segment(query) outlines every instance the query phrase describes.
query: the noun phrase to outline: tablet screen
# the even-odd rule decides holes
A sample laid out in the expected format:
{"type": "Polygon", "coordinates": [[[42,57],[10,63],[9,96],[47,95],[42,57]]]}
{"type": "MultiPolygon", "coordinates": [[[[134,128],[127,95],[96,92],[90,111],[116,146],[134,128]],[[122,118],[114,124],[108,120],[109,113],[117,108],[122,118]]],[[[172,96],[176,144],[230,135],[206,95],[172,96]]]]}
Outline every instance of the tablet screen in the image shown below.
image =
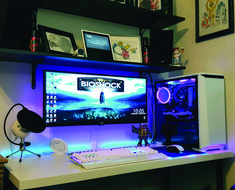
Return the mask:
{"type": "Polygon", "coordinates": [[[110,38],[108,34],[98,33],[97,32],[85,31],[83,29],[82,33],[85,46],[86,53],[87,57],[91,58],[106,59],[113,60],[113,56],[111,47],[110,42],[110,38]]]}

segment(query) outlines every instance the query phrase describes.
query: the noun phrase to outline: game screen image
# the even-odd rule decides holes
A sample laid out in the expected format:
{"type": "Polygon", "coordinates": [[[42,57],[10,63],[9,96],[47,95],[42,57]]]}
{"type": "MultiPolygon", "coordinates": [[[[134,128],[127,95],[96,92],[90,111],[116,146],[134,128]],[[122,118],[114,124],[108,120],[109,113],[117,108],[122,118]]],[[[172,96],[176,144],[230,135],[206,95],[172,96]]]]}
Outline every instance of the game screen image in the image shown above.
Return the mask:
{"type": "Polygon", "coordinates": [[[146,78],[138,78],[100,75],[83,74],[66,72],[44,71],[44,101],[43,118],[48,126],[71,125],[101,124],[128,123],[147,123],[147,109],[146,86],[146,78]]]}
{"type": "Polygon", "coordinates": [[[198,121],[198,112],[197,81],[197,77],[195,76],[193,77],[185,77],[177,79],[167,80],[156,82],[156,140],[161,142],[166,145],[175,144],[197,147],[199,146],[198,121]]]}
{"type": "Polygon", "coordinates": [[[84,37],[86,44],[87,48],[91,48],[105,50],[111,50],[110,45],[109,38],[108,36],[95,34],[84,32],[84,37]]]}

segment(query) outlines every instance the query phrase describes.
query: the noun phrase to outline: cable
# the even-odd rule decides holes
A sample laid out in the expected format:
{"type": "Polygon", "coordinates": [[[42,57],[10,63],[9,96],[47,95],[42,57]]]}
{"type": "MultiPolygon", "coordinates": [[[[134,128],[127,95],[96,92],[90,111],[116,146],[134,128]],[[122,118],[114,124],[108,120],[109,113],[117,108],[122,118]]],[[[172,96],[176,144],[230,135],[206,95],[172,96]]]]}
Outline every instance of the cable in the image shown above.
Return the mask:
{"type": "Polygon", "coordinates": [[[6,122],[9,115],[13,108],[19,105],[22,106],[23,109],[26,109],[22,104],[18,103],[14,105],[10,108],[10,109],[6,115],[6,116],[4,120],[3,129],[4,127],[4,133],[8,141],[12,143],[13,144],[17,145],[21,145],[21,143],[16,143],[11,140],[8,136],[6,130],[6,122]]]}

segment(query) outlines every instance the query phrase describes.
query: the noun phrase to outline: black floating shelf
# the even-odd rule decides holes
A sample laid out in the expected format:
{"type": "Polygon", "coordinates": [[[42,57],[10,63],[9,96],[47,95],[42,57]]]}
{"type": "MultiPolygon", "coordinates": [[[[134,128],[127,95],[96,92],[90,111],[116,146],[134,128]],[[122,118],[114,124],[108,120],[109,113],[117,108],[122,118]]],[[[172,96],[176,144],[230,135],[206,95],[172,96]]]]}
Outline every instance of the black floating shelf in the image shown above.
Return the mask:
{"type": "Polygon", "coordinates": [[[71,55],[56,54],[41,52],[35,52],[20,50],[10,49],[6,49],[0,48],[0,61],[15,62],[25,63],[50,65],[65,66],[73,67],[88,68],[99,69],[112,70],[127,71],[136,72],[159,73],[172,71],[181,70],[185,69],[185,67],[172,66],[161,64],[163,65],[148,64],[148,65],[140,63],[121,62],[117,61],[98,60],[94,60],[86,58],[81,58],[75,57],[71,55]]]}
{"type": "Polygon", "coordinates": [[[166,14],[160,11],[152,11],[145,9],[119,3],[114,2],[107,0],[68,0],[64,1],[60,0],[43,0],[40,5],[39,8],[75,15],[106,21],[135,27],[142,28],[160,30],[183,21],[185,20],[185,18],[166,14]]]}

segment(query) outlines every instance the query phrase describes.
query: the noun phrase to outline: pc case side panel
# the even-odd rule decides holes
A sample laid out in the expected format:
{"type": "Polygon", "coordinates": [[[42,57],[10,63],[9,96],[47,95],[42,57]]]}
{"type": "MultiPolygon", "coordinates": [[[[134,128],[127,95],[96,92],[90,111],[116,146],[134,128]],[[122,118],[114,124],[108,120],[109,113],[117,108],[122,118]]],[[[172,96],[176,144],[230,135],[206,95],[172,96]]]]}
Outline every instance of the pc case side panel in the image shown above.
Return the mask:
{"type": "Polygon", "coordinates": [[[198,83],[199,117],[199,131],[200,147],[201,149],[207,147],[208,149],[212,148],[213,149],[216,145],[220,146],[221,145],[225,147],[226,143],[225,108],[225,99],[224,78],[220,75],[216,76],[216,75],[210,76],[212,75],[198,75],[198,83]]]}
{"type": "Polygon", "coordinates": [[[208,119],[207,114],[208,114],[207,110],[207,106],[206,101],[207,100],[206,95],[206,88],[205,79],[203,76],[199,75],[198,75],[197,79],[198,85],[197,83],[198,93],[198,110],[199,120],[198,118],[199,125],[198,123],[199,129],[199,146],[200,150],[201,148],[209,146],[209,136],[208,119]]]}
{"type": "Polygon", "coordinates": [[[225,93],[224,78],[212,78],[214,79],[206,80],[206,89],[211,90],[208,94],[209,94],[207,103],[208,105],[208,115],[209,127],[210,141],[210,145],[221,144],[226,144],[226,136],[225,107],[225,93]]]}
{"type": "Polygon", "coordinates": [[[183,76],[171,78],[166,79],[162,81],[157,81],[155,84],[156,92],[155,111],[156,117],[156,121],[155,140],[166,145],[174,144],[178,144],[182,146],[186,149],[199,148],[198,116],[197,83],[197,75],[186,75],[188,76],[183,76]]]}

